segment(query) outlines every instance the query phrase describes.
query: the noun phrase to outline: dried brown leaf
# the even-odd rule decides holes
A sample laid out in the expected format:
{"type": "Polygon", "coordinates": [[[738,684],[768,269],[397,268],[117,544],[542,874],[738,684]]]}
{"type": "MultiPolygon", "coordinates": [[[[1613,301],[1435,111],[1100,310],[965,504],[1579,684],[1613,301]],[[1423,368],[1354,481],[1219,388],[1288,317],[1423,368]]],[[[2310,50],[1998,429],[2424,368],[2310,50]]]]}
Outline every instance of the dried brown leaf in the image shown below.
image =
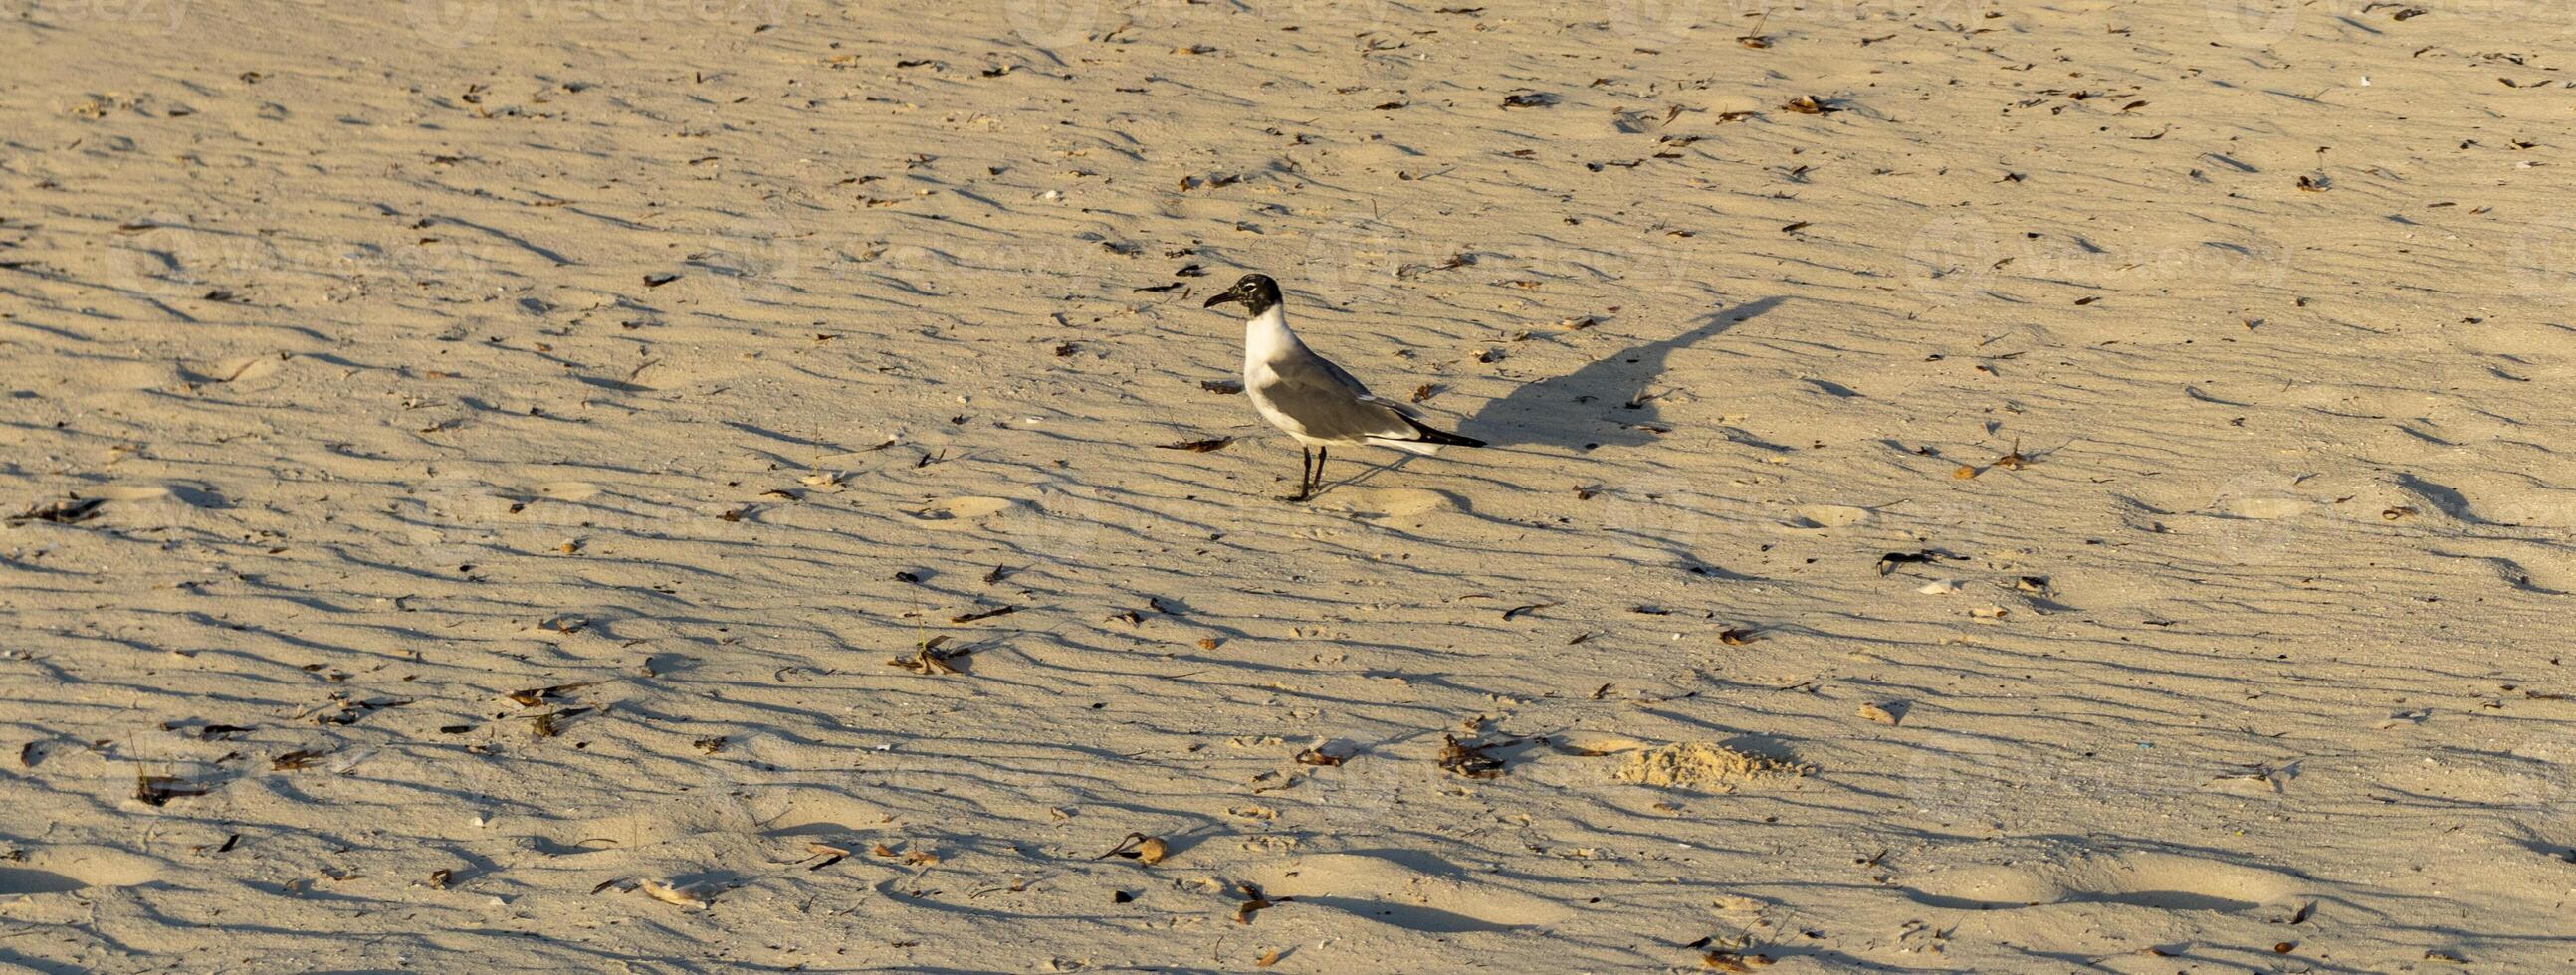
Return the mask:
{"type": "Polygon", "coordinates": [[[513,692],[505,695],[523,708],[536,707],[565,696],[569,692],[601,683],[595,681],[573,683],[513,692]]]}
{"type": "Polygon", "coordinates": [[[2016,471],[2022,469],[2027,463],[2027,458],[2018,450],[2018,439],[2016,438],[2012,450],[1993,462],[1993,466],[2016,471]]]}
{"type": "Polygon", "coordinates": [[[1444,746],[1437,762],[1443,770],[1468,778],[1488,779],[1497,778],[1503,774],[1504,764],[1502,760],[1486,754],[1485,750],[1496,745],[1462,743],[1453,736],[1444,734],[1444,746]]]}
{"type": "Polygon", "coordinates": [[[970,648],[953,651],[941,651],[937,649],[938,645],[946,641],[946,636],[942,635],[924,641],[913,655],[890,658],[888,664],[928,676],[964,673],[957,664],[974,651],[970,648]]]}
{"type": "Polygon", "coordinates": [[[671,905],[692,908],[701,908],[707,905],[707,899],[693,888],[673,885],[660,881],[645,879],[639,882],[639,889],[655,900],[671,905]]]}
{"type": "Polygon", "coordinates": [[[165,805],[170,799],[209,795],[210,789],[183,784],[181,779],[176,776],[158,775],[146,775],[138,772],[135,798],[145,804],[157,807],[165,805]]]}
{"type": "Polygon", "coordinates": [[[76,524],[96,517],[105,500],[101,498],[81,499],[76,497],[44,505],[32,507],[22,514],[10,517],[8,521],[14,524],[29,521],[41,521],[59,524],[76,524]]]}
{"type": "Polygon", "coordinates": [[[1237,885],[1238,892],[1248,899],[1239,905],[1235,917],[1238,924],[1248,925],[1252,923],[1253,915],[1257,912],[1293,898],[1281,898],[1275,901],[1266,897],[1258,886],[1249,882],[1242,882],[1237,885]]]}
{"type": "Polygon", "coordinates": [[[1139,860],[1148,865],[1158,864],[1169,854],[1169,843],[1160,837],[1151,837],[1139,832],[1130,832],[1112,849],[1096,856],[1092,859],[1103,859],[1113,856],[1139,860]]]}
{"type": "Polygon", "coordinates": [[[535,716],[532,723],[532,730],[537,736],[549,738],[559,736],[564,728],[564,722],[572,718],[596,710],[589,707],[578,707],[549,712],[535,716]]]}
{"type": "Polygon", "coordinates": [[[299,750],[280,755],[272,759],[272,769],[282,771],[308,768],[317,762],[319,758],[326,756],[329,751],[299,750]]]}
{"type": "Polygon", "coordinates": [[[808,842],[809,853],[823,858],[806,869],[810,871],[819,870],[837,863],[853,854],[853,850],[820,842],[808,842]]]}

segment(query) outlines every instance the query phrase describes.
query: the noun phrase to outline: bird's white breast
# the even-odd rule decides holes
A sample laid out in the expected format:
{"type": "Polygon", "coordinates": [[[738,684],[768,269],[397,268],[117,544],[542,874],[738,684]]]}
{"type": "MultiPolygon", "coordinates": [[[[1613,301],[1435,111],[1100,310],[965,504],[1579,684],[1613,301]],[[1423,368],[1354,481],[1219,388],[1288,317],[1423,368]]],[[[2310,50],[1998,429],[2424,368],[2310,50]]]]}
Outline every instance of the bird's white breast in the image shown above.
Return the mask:
{"type": "Polygon", "coordinates": [[[1280,380],[1270,363],[1297,345],[1298,341],[1286,324],[1281,307],[1274,306],[1246,321],[1244,381],[1246,394],[1259,414],[1273,425],[1304,441],[1304,424],[1282,412],[1262,391],[1280,380]]]}
{"type": "Polygon", "coordinates": [[[1274,306],[1246,321],[1245,349],[1247,382],[1251,379],[1256,369],[1266,368],[1266,364],[1296,345],[1298,341],[1285,322],[1283,310],[1280,306],[1274,306]]]}

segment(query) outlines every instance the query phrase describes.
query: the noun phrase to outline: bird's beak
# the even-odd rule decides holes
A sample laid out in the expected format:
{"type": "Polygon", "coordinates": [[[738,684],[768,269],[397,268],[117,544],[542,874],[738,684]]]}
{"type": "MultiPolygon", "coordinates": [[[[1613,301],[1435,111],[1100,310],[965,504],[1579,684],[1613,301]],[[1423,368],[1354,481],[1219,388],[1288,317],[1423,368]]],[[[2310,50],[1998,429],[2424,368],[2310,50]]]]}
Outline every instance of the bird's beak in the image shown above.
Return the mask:
{"type": "Polygon", "coordinates": [[[1213,309],[1222,304],[1233,302],[1240,302],[1244,300],[1240,293],[1233,290],[1213,296],[1204,303],[1203,308],[1213,309]]]}

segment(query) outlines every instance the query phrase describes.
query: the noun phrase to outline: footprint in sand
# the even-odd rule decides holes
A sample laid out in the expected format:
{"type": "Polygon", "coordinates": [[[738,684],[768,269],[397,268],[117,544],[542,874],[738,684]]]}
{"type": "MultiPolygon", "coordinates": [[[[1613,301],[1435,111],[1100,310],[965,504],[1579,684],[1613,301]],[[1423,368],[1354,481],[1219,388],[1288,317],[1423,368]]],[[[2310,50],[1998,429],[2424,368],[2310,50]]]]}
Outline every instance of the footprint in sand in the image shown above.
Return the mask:
{"type": "Polygon", "coordinates": [[[2316,503],[2293,497],[2269,496],[2243,497],[2227,497],[2212,508],[2215,512],[2235,518],[2259,520],[2275,520],[2299,516],[2319,507],[2316,503]]]}
{"type": "Polygon", "coordinates": [[[205,511],[228,508],[230,504],[221,496],[206,488],[181,482],[164,484],[110,484],[80,489],[81,497],[112,503],[105,509],[121,523],[132,526],[162,526],[203,525],[205,511]]]}
{"type": "Polygon", "coordinates": [[[161,879],[161,871],[155,861],[118,851],[92,847],[37,850],[23,861],[23,865],[0,868],[0,897],[72,892],[97,887],[124,887],[138,885],[161,879]]]}
{"type": "Polygon", "coordinates": [[[14,897],[33,894],[67,893],[87,888],[89,884],[74,876],[41,869],[11,868],[0,868],[0,897],[14,897]]]}
{"type": "Polygon", "coordinates": [[[2102,853],[2077,851],[2069,855],[2004,864],[1970,866],[1943,871],[1924,878],[1906,892],[1917,902],[1934,907],[1969,910],[2009,910],[2067,905],[2116,905],[2170,911],[2246,912],[2302,896],[2299,882],[2288,874],[2197,857],[2146,851],[2102,853]]]}
{"type": "Polygon", "coordinates": [[[1793,509],[1791,518],[1781,524],[1782,530],[1794,534],[1824,534],[1836,529],[1857,525],[1869,521],[1873,514],[1865,508],[1837,505],[1808,505],[1793,509]]]}
{"type": "MultiPolygon", "coordinates": [[[[501,819],[502,828],[526,847],[553,856],[579,856],[587,860],[621,862],[659,848],[669,852],[736,842],[748,837],[849,836],[870,834],[884,818],[883,808],[816,789],[753,795],[730,795],[715,801],[676,801],[652,803],[643,808],[590,817],[569,817],[546,820],[501,819]]],[[[702,783],[708,786],[724,786],[730,781],[721,773],[711,773],[702,783]]]]}
{"type": "Polygon", "coordinates": [[[1457,510],[1458,504],[1447,495],[1436,491],[1412,488],[1384,488],[1358,491],[1339,498],[1326,497],[1328,506],[1364,517],[1414,517],[1445,511],[1457,510]]]}
{"type": "Polygon", "coordinates": [[[566,502],[580,502],[596,496],[603,491],[598,485],[583,481],[556,481],[537,485],[537,491],[544,497],[551,500],[566,502]]]}
{"type": "Polygon", "coordinates": [[[2421,762],[2402,763],[2378,777],[2376,784],[2389,790],[2498,809],[2548,812],[2576,801],[2576,730],[2555,733],[2531,732],[2505,750],[2489,752],[2448,748],[2426,756],[2421,762]]]}
{"type": "Polygon", "coordinates": [[[84,491],[85,496],[118,502],[133,502],[153,500],[168,497],[172,492],[166,487],[151,485],[106,485],[84,491]]]}
{"type": "Polygon", "coordinates": [[[1419,932],[1444,933],[1511,930],[1556,924],[1571,916],[1567,909],[1551,902],[1472,879],[1472,873],[1430,856],[1410,851],[1386,850],[1307,856],[1252,871],[1252,878],[1270,897],[1294,897],[1299,904],[1342,911],[1363,919],[1419,932]]]}
{"type": "Polygon", "coordinates": [[[972,527],[982,520],[1014,508],[1019,503],[1009,499],[987,496],[962,496],[934,501],[909,513],[925,527],[942,530],[960,530],[972,527]]]}
{"type": "Polygon", "coordinates": [[[184,381],[188,373],[168,363],[126,362],[95,367],[84,373],[86,391],[125,391],[160,388],[184,381]]]}
{"type": "Polygon", "coordinates": [[[2328,507],[2316,501],[2260,485],[2237,483],[2222,488],[2215,500],[2195,512],[2207,520],[2196,530],[2209,536],[2235,558],[2247,561],[2268,561],[2281,558],[2294,550],[2303,533],[2317,530],[2314,516],[2332,513],[2328,507]]]}
{"type": "Polygon", "coordinates": [[[765,814],[761,822],[765,836],[854,835],[879,831],[884,815],[883,808],[855,799],[831,793],[810,793],[776,799],[781,806],[779,812],[771,813],[764,807],[755,806],[754,812],[765,814]]]}
{"type": "Polygon", "coordinates": [[[271,354],[230,359],[213,363],[195,378],[216,383],[247,383],[267,378],[280,372],[288,359],[282,355],[271,354]]]}

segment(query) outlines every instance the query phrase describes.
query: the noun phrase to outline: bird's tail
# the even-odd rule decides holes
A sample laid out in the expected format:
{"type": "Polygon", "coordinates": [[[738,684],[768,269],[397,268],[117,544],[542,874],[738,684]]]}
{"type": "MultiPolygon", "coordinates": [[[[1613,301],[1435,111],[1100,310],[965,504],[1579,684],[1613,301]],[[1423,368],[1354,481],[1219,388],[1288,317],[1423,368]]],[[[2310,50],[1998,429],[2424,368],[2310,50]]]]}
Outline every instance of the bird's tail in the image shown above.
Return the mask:
{"type": "Polygon", "coordinates": [[[1425,443],[1448,446],[1481,447],[1487,446],[1486,442],[1476,439],[1442,431],[1429,427],[1407,416],[1406,421],[1417,432],[1419,440],[1425,443]]]}

